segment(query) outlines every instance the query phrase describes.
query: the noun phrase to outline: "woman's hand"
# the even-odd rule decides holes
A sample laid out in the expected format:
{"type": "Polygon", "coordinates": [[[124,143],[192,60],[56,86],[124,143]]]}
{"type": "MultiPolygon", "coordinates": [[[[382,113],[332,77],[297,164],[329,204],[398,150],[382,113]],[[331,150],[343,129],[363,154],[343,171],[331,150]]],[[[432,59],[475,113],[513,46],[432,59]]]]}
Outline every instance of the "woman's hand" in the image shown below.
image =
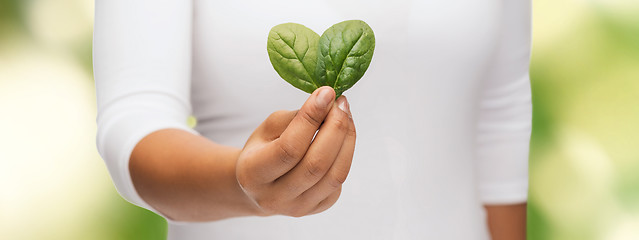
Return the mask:
{"type": "Polygon", "coordinates": [[[322,87],[313,93],[299,111],[282,111],[274,113],[257,128],[242,149],[217,144],[204,137],[176,129],[163,129],[150,134],[138,143],[132,153],[129,167],[132,180],[137,192],[147,203],[170,219],[181,221],[211,221],[234,217],[256,215],[265,216],[277,214],[300,216],[321,212],[333,205],[339,196],[341,187],[349,171],[355,144],[355,130],[345,97],[341,97],[334,103],[335,92],[329,87],[322,87]]]}
{"type": "Polygon", "coordinates": [[[242,189],[258,209],[258,215],[266,216],[278,214],[299,217],[321,212],[332,206],[337,200],[341,192],[341,187],[347,177],[351,165],[355,144],[356,133],[346,98],[342,96],[334,102],[335,92],[331,87],[321,87],[315,91],[298,111],[279,111],[272,114],[255,130],[240,153],[236,167],[236,178],[242,189]]]}

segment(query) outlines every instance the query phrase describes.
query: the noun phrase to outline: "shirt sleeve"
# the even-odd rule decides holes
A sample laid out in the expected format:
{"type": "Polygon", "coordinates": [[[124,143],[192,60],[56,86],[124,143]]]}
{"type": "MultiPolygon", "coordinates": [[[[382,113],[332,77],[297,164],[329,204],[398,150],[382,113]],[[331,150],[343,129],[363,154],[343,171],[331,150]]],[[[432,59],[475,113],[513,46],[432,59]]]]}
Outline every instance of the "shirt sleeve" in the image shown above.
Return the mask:
{"type": "Polygon", "coordinates": [[[529,74],[529,68],[531,45],[531,0],[515,0],[513,1],[503,1],[501,28],[494,59],[490,64],[487,77],[484,81],[479,103],[479,111],[477,133],[477,153],[478,163],[479,193],[481,201],[486,204],[508,204],[526,202],[528,190],[528,162],[532,115],[531,92],[529,74]]]}
{"type": "Polygon", "coordinates": [[[157,212],[141,199],[132,183],[129,170],[129,158],[134,147],[144,136],[161,129],[172,128],[195,132],[187,126],[186,121],[191,111],[190,99],[191,41],[192,9],[192,1],[176,0],[96,0],[93,47],[94,73],[97,97],[98,114],[97,119],[97,148],[107,167],[118,192],[131,203],[157,212]]]}

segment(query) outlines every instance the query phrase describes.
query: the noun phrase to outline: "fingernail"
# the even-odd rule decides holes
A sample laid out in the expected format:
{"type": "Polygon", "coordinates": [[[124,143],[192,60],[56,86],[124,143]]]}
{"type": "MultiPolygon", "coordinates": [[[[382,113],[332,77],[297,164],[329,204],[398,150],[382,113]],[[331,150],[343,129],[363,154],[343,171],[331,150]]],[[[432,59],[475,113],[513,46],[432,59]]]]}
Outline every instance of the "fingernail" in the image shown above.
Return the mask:
{"type": "Polygon", "coordinates": [[[324,108],[328,107],[328,106],[332,100],[333,97],[331,93],[331,89],[327,88],[321,88],[319,91],[318,95],[316,97],[316,102],[319,108],[324,108]]]}
{"type": "Polygon", "coordinates": [[[350,116],[351,115],[350,110],[350,108],[347,100],[345,96],[341,96],[338,100],[338,108],[345,112],[346,113],[350,116]]]}

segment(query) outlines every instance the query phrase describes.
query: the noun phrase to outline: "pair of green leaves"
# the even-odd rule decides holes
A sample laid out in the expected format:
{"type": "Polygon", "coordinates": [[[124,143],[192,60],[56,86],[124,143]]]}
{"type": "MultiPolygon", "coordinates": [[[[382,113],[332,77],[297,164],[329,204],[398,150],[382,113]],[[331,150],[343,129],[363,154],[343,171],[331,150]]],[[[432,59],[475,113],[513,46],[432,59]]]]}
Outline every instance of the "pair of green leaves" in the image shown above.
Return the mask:
{"type": "Polygon", "coordinates": [[[274,68],[281,77],[295,87],[309,93],[322,86],[330,86],[334,88],[337,97],[356,83],[364,74],[370,64],[375,46],[374,34],[369,25],[360,20],[350,20],[334,24],[320,36],[310,29],[300,24],[292,23],[286,23],[278,25],[272,28],[268,36],[267,49],[270,60],[274,68]]]}

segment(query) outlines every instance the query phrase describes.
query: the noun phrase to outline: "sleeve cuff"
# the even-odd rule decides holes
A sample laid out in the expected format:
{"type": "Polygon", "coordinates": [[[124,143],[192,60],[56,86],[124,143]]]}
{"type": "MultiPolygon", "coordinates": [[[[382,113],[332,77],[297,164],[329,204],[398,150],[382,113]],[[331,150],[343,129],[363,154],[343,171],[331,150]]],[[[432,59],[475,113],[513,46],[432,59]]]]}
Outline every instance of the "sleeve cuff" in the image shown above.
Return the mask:
{"type": "Polygon", "coordinates": [[[164,129],[180,129],[198,135],[196,131],[188,127],[186,123],[188,114],[188,110],[179,101],[161,94],[150,94],[144,95],[138,94],[111,106],[99,115],[98,120],[97,148],[108,169],[117,191],[123,198],[133,204],[150,210],[173,223],[172,221],[144,201],[137,192],[132,182],[129,166],[130,157],[134,148],[143,138],[156,131],[164,129]]]}
{"type": "Polygon", "coordinates": [[[522,203],[527,201],[528,193],[528,180],[512,182],[507,183],[491,184],[484,184],[480,185],[479,190],[480,200],[485,204],[493,204],[498,205],[513,204],[522,203]]]}

